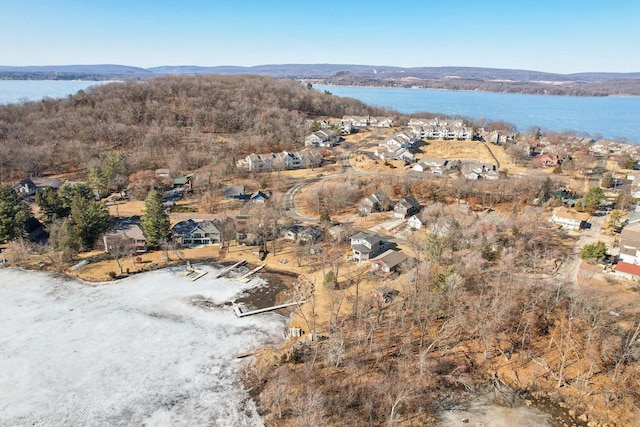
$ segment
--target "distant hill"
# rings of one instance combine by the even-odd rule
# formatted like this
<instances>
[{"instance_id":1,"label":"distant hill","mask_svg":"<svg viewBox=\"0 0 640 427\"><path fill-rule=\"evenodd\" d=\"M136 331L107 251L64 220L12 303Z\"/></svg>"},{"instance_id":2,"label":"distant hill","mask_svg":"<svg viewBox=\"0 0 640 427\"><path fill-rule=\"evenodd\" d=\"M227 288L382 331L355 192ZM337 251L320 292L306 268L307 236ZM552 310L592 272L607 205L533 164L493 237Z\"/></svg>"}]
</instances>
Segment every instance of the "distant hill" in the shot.
<instances>
[{"instance_id":1,"label":"distant hill","mask_svg":"<svg viewBox=\"0 0 640 427\"><path fill-rule=\"evenodd\" d=\"M54 72L63 73L88 73L97 74L101 73L106 74L121 74L125 75L130 74L150 74L150 72L144 68L111 64L97 64L93 65L62 65L40 66L0 66L0 73L18 73L22 72L27 73L50 73Z\"/></svg>"},{"instance_id":2,"label":"distant hill","mask_svg":"<svg viewBox=\"0 0 640 427\"><path fill-rule=\"evenodd\" d=\"M562 74L528 70L469 67L422 67L404 68L400 67L344 64L272 64L247 67L230 65L213 67L186 65L144 68L110 64L87 65L27 66L20 67L0 66L0 79L129 79L143 79L159 75L176 74L251 74L282 78L308 79L315 83L372 86L415 87L438 88L456 90L474 90L502 92L556 94L563 95L607 95L611 94L640 95L640 72L630 73L588 72L584 73Z\"/></svg>"}]
</instances>

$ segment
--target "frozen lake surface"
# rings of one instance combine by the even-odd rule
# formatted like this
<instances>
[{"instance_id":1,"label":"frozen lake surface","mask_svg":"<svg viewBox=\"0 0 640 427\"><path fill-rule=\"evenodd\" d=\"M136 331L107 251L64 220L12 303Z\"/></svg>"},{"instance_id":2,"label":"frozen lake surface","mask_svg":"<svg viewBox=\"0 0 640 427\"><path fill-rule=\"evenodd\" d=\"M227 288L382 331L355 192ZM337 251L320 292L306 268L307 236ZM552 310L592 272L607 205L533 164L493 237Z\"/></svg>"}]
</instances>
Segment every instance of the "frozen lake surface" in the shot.
<instances>
[{"instance_id":1,"label":"frozen lake surface","mask_svg":"<svg viewBox=\"0 0 640 427\"><path fill-rule=\"evenodd\" d=\"M258 278L245 285L229 279L214 279L210 273L194 283L179 274L181 267L146 273L116 282L91 284L38 272L0 269L0 425L23 426L145 425L154 426L251 426L262 425L253 402L240 383L240 363L233 355L282 341L285 319L274 313L237 319L230 307L216 306L232 300L246 289L261 283ZM201 308L193 302L203 298L216 304L213 308Z\"/></svg>"}]
</instances>

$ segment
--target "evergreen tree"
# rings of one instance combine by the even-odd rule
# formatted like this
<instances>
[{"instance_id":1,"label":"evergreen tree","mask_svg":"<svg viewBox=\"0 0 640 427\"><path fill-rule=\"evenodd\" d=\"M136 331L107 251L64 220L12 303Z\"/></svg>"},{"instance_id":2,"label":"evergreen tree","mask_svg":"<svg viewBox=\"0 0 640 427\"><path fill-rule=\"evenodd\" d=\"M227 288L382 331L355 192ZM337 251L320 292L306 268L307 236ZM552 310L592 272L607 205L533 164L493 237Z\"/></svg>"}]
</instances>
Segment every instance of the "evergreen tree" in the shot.
<instances>
[{"instance_id":1,"label":"evergreen tree","mask_svg":"<svg viewBox=\"0 0 640 427\"><path fill-rule=\"evenodd\" d=\"M50 223L56 218L62 218L68 216L68 210L65 210L63 206L57 190L50 187L36 193L36 203L39 209L40 213L44 215L46 222Z\"/></svg>"},{"instance_id":2,"label":"evergreen tree","mask_svg":"<svg viewBox=\"0 0 640 427\"><path fill-rule=\"evenodd\" d=\"M607 249L605 243L601 241L591 244L587 244L581 249L580 256L581 259L591 262L598 261L604 259Z\"/></svg>"},{"instance_id":3,"label":"evergreen tree","mask_svg":"<svg viewBox=\"0 0 640 427\"><path fill-rule=\"evenodd\" d=\"M108 180L101 168L97 166L93 166L89 171L87 181L99 199L108 194Z\"/></svg>"},{"instance_id":4,"label":"evergreen tree","mask_svg":"<svg viewBox=\"0 0 640 427\"><path fill-rule=\"evenodd\" d=\"M104 177L106 185L108 191L118 190L126 187L128 183L129 170L124 152L114 152L108 154L104 161L104 165L102 169L102 173Z\"/></svg>"},{"instance_id":5,"label":"evergreen tree","mask_svg":"<svg viewBox=\"0 0 640 427\"><path fill-rule=\"evenodd\" d=\"M151 248L157 248L163 241L167 239L170 233L170 227L169 216L165 211L162 202L162 195L155 189L150 192L145 200L145 209L141 219L143 231L146 239L147 246Z\"/></svg>"},{"instance_id":6,"label":"evergreen tree","mask_svg":"<svg viewBox=\"0 0 640 427\"><path fill-rule=\"evenodd\" d=\"M589 213L590 214L594 214L600 205L601 202L604 197L604 191L599 187L590 187L588 191L585 195L576 206L578 209Z\"/></svg>"},{"instance_id":7,"label":"evergreen tree","mask_svg":"<svg viewBox=\"0 0 640 427\"><path fill-rule=\"evenodd\" d=\"M47 188L43 191L39 191L36 195L36 202L40 210L45 216L47 222L51 222L56 218L67 218L71 213L71 205L74 200L80 198L90 201L95 201L95 197L90 187L85 184L79 184L75 185L64 185L57 191L51 188Z\"/></svg>"},{"instance_id":8,"label":"evergreen tree","mask_svg":"<svg viewBox=\"0 0 640 427\"><path fill-rule=\"evenodd\" d=\"M69 218L55 218L50 227L49 243L53 249L60 252L62 262L71 262L76 254L80 251L81 243L72 222Z\"/></svg>"},{"instance_id":9,"label":"evergreen tree","mask_svg":"<svg viewBox=\"0 0 640 427\"><path fill-rule=\"evenodd\" d=\"M89 200L82 197L78 197L72 200L70 215L76 235L79 239L84 250L91 248L100 235L108 230L110 218L109 214L105 206L94 200Z\"/></svg>"},{"instance_id":10,"label":"evergreen tree","mask_svg":"<svg viewBox=\"0 0 640 427\"><path fill-rule=\"evenodd\" d=\"M26 235L26 222L31 216L31 211L28 205L22 201L19 195L8 186L0 186L0 242L22 237Z\"/></svg>"}]
</instances>

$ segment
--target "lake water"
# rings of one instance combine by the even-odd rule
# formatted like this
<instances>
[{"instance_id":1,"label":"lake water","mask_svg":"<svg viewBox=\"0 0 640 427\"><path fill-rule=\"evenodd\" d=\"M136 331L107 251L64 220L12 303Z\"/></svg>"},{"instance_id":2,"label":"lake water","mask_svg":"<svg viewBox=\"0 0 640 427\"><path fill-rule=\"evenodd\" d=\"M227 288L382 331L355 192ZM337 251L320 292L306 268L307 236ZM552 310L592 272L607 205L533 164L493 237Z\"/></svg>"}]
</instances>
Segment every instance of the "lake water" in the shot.
<instances>
[{"instance_id":1,"label":"lake water","mask_svg":"<svg viewBox=\"0 0 640 427\"><path fill-rule=\"evenodd\" d=\"M586 97L539 95L419 89L336 86L316 85L316 90L327 90L338 96L346 96L358 99L370 104L394 109L402 113L428 112L462 116L474 119L485 118L493 120L501 120L514 124L519 131L525 131L531 126L539 126L544 129L558 131L571 130L581 133L586 133L595 138L622 138L633 143L640 143L640 97L609 96L605 97ZM25 100L39 100L44 97L61 98L85 89L91 86L109 83L108 81L12 80L0 80L0 104L19 102Z\"/></svg>"},{"instance_id":2,"label":"lake water","mask_svg":"<svg viewBox=\"0 0 640 427\"><path fill-rule=\"evenodd\" d=\"M265 284L257 277L246 284L227 278L213 279L214 267L197 266L211 273L193 283L180 273L183 268L171 268L140 274L114 282L93 284L41 272L0 268L0 413L0 426L90 426L94 425L177 426L263 426L254 403L241 383L240 372L242 367L235 355L282 342L287 319L273 313L237 318L228 304L250 288Z\"/></svg>"},{"instance_id":3,"label":"lake water","mask_svg":"<svg viewBox=\"0 0 640 427\"><path fill-rule=\"evenodd\" d=\"M91 86L109 83L111 81L50 80L0 80L0 104L5 104L26 101L38 101L45 97L56 98L62 98L75 93L80 90L84 90Z\"/></svg>"},{"instance_id":4,"label":"lake water","mask_svg":"<svg viewBox=\"0 0 640 427\"><path fill-rule=\"evenodd\" d=\"M605 138L622 138L634 143L640 143L640 96L626 97L618 96L590 97L539 95L420 89L337 86L315 85L316 90L327 90L336 95L356 98L368 104L390 108L403 113L429 112L450 115L457 115L474 119L485 118L493 120L501 120L514 124L519 131L525 131L531 126L538 126L544 129L557 131L572 130L581 133L585 132L596 139Z\"/></svg>"}]
</instances>

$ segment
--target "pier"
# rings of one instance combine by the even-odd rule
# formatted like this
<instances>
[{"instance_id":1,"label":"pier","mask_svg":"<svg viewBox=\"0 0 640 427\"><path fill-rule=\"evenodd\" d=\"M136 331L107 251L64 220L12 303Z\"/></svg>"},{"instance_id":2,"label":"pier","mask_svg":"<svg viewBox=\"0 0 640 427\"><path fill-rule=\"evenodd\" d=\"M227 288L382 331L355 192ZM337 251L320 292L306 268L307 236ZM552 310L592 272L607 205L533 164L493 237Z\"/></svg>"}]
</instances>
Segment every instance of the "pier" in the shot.
<instances>
[{"instance_id":1,"label":"pier","mask_svg":"<svg viewBox=\"0 0 640 427\"><path fill-rule=\"evenodd\" d=\"M191 281L195 281L207 274L208 272L203 270L197 269L193 267L192 266L190 261L187 261L185 268L180 274L185 276Z\"/></svg>"},{"instance_id":2,"label":"pier","mask_svg":"<svg viewBox=\"0 0 640 427\"><path fill-rule=\"evenodd\" d=\"M294 302L273 306L254 310L245 312L240 306L234 305L233 309L237 317L244 317L257 314L273 311L279 309L301 304L305 302L305 299L300 301Z\"/></svg>"},{"instance_id":3,"label":"pier","mask_svg":"<svg viewBox=\"0 0 640 427\"><path fill-rule=\"evenodd\" d=\"M236 279L237 280L243 283L246 283L250 281L250 277L257 272L266 266L266 264L262 264L254 269Z\"/></svg>"},{"instance_id":4,"label":"pier","mask_svg":"<svg viewBox=\"0 0 640 427\"><path fill-rule=\"evenodd\" d=\"M245 264L246 263L246 259L244 259L238 262L219 271L214 277L214 279L224 276L230 272L234 269Z\"/></svg>"}]
</instances>

